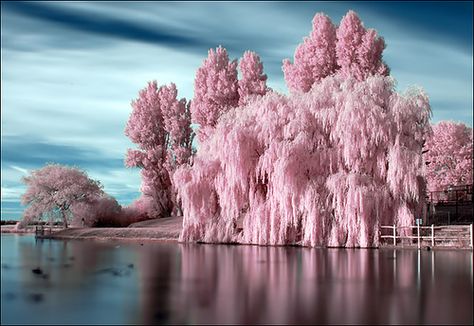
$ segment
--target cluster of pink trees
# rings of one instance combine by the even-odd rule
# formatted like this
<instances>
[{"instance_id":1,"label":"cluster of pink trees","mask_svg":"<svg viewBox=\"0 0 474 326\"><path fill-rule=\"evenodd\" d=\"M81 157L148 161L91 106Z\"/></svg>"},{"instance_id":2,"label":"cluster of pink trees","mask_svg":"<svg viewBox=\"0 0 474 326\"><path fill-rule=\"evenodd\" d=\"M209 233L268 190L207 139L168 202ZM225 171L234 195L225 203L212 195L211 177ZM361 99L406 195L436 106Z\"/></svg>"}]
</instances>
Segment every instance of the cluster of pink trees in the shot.
<instances>
[{"instance_id":1,"label":"cluster of pink trees","mask_svg":"<svg viewBox=\"0 0 474 326\"><path fill-rule=\"evenodd\" d=\"M175 84L158 87L156 81L149 83L147 87L140 91L138 98L132 102L133 109L124 133L137 145L139 149L129 149L126 159L126 165L130 167L141 167L143 197L139 199L132 205L150 218L168 216L176 211L179 205L176 199L176 189L172 182L171 177L176 169L183 164L189 163L192 156L192 146L193 132L191 128L191 115L189 105L185 99L177 100L177 90Z\"/></svg>"},{"instance_id":2,"label":"cluster of pink trees","mask_svg":"<svg viewBox=\"0 0 474 326\"><path fill-rule=\"evenodd\" d=\"M194 97L191 106L192 122L199 125L198 136L198 141L203 142L213 133L219 118L233 108L244 105L249 102L257 96L263 95L269 90L266 85L267 76L263 72L263 66L258 55L249 51L245 52L240 62L241 80L238 80L237 64L237 60L230 61L226 49L219 47L216 50L210 49L207 58L198 70L196 74L194 92Z\"/></svg>"},{"instance_id":3,"label":"cluster of pink trees","mask_svg":"<svg viewBox=\"0 0 474 326\"><path fill-rule=\"evenodd\" d=\"M29 176L23 178L23 182L26 184L27 188L21 199L22 204L27 206L23 215L22 224L25 225L32 221L44 219L49 220L60 219L65 227L68 227L68 222L72 217L73 207L86 206L90 203L98 200L105 195L102 189L102 185L98 181L90 179L85 171L75 168L54 164L49 164L42 168L32 171Z\"/></svg>"},{"instance_id":4,"label":"cluster of pink trees","mask_svg":"<svg viewBox=\"0 0 474 326\"><path fill-rule=\"evenodd\" d=\"M194 134L191 128L191 122L199 125L198 139L202 142L213 132L219 117L234 107L248 103L254 98L267 92L266 76L263 72L263 66L258 55L252 52L245 52L240 64L242 78L238 81L237 60L230 61L226 50L219 46L215 51L211 49L207 58L197 72L195 83L195 95L192 102L187 102L186 99L177 100L177 90L174 84L158 87L156 82L152 82L140 92L138 98L132 102L133 109L124 133L140 148L136 150L129 150L126 159L126 166L142 168L142 197L131 206L147 214L150 218L181 214L181 204L177 198L177 192L180 185L174 182L173 175L180 166L192 164L193 151L192 142Z\"/></svg>"},{"instance_id":5,"label":"cluster of pink trees","mask_svg":"<svg viewBox=\"0 0 474 326\"><path fill-rule=\"evenodd\" d=\"M147 218L142 204L143 200L139 200L127 207L122 207L115 199L104 192L103 187L99 181L89 178L86 172L78 168L55 164L49 164L39 169L31 171L28 176L22 179L27 188L21 199L22 204L27 206L18 227L22 228L33 222L41 221L52 222L61 221L65 229L70 225L74 227L99 227L103 226L116 227L127 226L132 223L140 221Z\"/></svg>"},{"instance_id":6,"label":"cluster of pink trees","mask_svg":"<svg viewBox=\"0 0 474 326\"><path fill-rule=\"evenodd\" d=\"M424 155L427 165L426 177L429 191L442 191L446 190L451 186L473 184L473 138L472 129L462 123L457 123L450 121L441 121L433 126L433 132L427 140L425 147L426 151Z\"/></svg>"},{"instance_id":7,"label":"cluster of pink trees","mask_svg":"<svg viewBox=\"0 0 474 326\"><path fill-rule=\"evenodd\" d=\"M184 214L182 241L233 242L260 244L297 244L313 246L377 246L379 242L379 226L388 224L411 225L415 216L421 216L425 189L422 149L426 134L430 132L430 104L422 90L412 89L404 94L396 93L387 67L382 60L384 41L374 30L365 28L355 13L350 10L336 28L327 16L318 13L313 20L313 31L296 50L294 63L284 60L283 69L291 95L287 96L268 91L260 62L256 55L247 54L241 64L243 80L237 81L236 62L229 62L225 49L210 50L208 57L197 73L195 81L195 97L191 105L192 118L200 125L198 136L200 144L192 165L183 165L174 173L173 182L177 184Z\"/></svg>"}]
</instances>

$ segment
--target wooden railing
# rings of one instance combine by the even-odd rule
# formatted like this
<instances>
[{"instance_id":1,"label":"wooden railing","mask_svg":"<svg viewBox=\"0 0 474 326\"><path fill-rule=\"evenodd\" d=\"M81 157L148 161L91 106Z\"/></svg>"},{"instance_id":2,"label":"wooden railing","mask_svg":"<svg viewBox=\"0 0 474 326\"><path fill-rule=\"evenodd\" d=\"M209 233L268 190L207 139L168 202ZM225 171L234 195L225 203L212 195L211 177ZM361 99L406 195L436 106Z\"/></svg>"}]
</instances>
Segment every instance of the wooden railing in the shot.
<instances>
[{"instance_id":1,"label":"wooden railing","mask_svg":"<svg viewBox=\"0 0 474 326\"><path fill-rule=\"evenodd\" d=\"M381 226L381 230L390 230L392 231L390 235L381 235L381 239L387 239L389 242L392 241L393 246L397 246L397 240L409 239L410 240L416 239L418 249L420 249L423 240L427 240L431 243L431 247L435 247L437 242L450 241L469 242L469 247L473 249L473 224L468 225L457 225L435 226L434 225L428 226L395 226L397 225L389 226ZM399 231L397 235L397 230L402 230L404 229L409 229L411 230L416 229L416 235L400 235ZM438 235L436 235L436 230L438 230ZM427 231L429 232L422 232ZM421 234L426 233L428 234Z\"/></svg>"}]
</instances>

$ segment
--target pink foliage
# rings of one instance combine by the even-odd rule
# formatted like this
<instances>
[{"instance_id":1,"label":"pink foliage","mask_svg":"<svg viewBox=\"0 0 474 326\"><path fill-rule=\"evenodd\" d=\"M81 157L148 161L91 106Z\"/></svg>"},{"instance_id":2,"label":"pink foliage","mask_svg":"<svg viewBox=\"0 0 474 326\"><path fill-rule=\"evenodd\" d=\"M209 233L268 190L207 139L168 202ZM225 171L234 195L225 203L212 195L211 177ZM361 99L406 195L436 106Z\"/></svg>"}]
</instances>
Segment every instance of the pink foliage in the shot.
<instances>
[{"instance_id":1,"label":"pink foliage","mask_svg":"<svg viewBox=\"0 0 474 326\"><path fill-rule=\"evenodd\" d=\"M191 106L192 121L200 125L198 136L199 141L204 140L207 136L209 129L215 126L219 117L231 108L238 105L239 99L237 73L237 61L233 59L230 63L226 49L219 46L216 50L210 49L207 58L198 70L196 74L194 85L194 97Z\"/></svg>"},{"instance_id":2,"label":"pink foliage","mask_svg":"<svg viewBox=\"0 0 474 326\"><path fill-rule=\"evenodd\" d=\"M246 51L243 56L240 63L241 79L238 81L237 70L237 60L230 61L226 49L220 46L216 50L210 49L206 58L196 74L194 85L194 97L190 107L192 116L193 123L199 124L198 137L199 143L204 142L207 138L211 136L220 117L231 109L239 105L243 105L265 94L270 90L266 85L267 76L263 73L263 66L258 55L250 51Z\"/></svg>"},{"instance_id":3,"label":"pink foliage","mask_svg":"<svg viewBox=\"0 0 474 326\"><path fill-rule=\"evenodd\" d=\"M188 163L192 155L192 143L193 133L190 126L191 122L190 108L185 99L177 100L177 90L174 84L158 87L156 81L149 83L147 87L140 91L137 99L132 102L133 110L126 126L125 133L134 143L138 145L139 149L129 149L126 156L125 163L127 167L138 167L142 169L142 185L141 190L144 196L150 198L143 200L149 203L147 212L150 218L161 216L167 216L176 208L177 202L171 179L173 173L178 166Z\"/></svg>"},{"instance_id":4,"label":"pink foliage","mask_svg":"<svg viewBox=\"0 0 474 326\"><path fill-rule=\"evenodd\" d=\"M71 207L78 203L91 201L103 195L102 187L99 182L89 178L85 172L76 168L69 167L56 164L50 164L40 169L32 171L29 176L23 178L23 182L26 184L27 188L21 199L22 204L28 206L24 212L23 219L26 223L43 218L50 219L61 218L66 228L68 225L68 220L71 214Z\"/></svg>"},{"instance_id":5,"label":"pink foliage","mask_svg":"<svg viewBox=\"0 0 474 326\"><path fill-rule=\"evenodd\" d=\"M121 221L122 208L114 198L105 195L105 196L98 197L87 201L76 202L70 207L73 214L73 217L71 225L74 227L100 227L107 226L111 227L116 226L123 226L125 221Z\"/></svg>"},{"instance_id":6,"label":"pink foliage","mask_svg":"<svg viewBox=\"0 0 474 326\"><path fill-rule=\"evenodd\" d=\"M308 92L314 84L319 82L324 78L336 73L340 74L345 78L351 76L360 81L374 75L389 75L389 70L382 60L382 53L385 47L385 41L372 29L366 29L355 12L349 11L342 19L339 27L335 27L328 16L321 13L315 15L313 22L313 29L309 37L305 37L303 43L298 46L295 52L293 65L288 59L283 61L283 69L287 85L291 91Z\"/></svg>"},{"instance_id":7,"label":"pink foliage","mask_svg":"<svg viewBox=\"0 0 474 326\"><path fill-rule=\"evenodd\" d=\"M473 134L471 128L462 123L457 123L450 121L443 121L433 125L433 132L431 136L427 141L425 146L427 151L424 156L425 161L427 161L427 175L428 189L431 191L445 191L450 186L473 184L472 166L473 148Z\"/></svg>"},{"instance_id":8,"label":"pink foliage","mask_svg":"<svg viewBox=\"0 0 474 326\"><path fill-rule=\"evenodd\" d=\"M166 161L166 168L170 176L178 166L188 163L192 155L192 144L193 132L191 128L191 120L190 105L184 98L178 101L177 98L177 90L175 84L172 83L170 86L164 86L159 89L160 105L164 121L164 129L168 136L168 147Z\"/></svg>"},{"instance_id":9,"label":"pink foliage","mask_svg":"<svg viewBox=\"0 0 474 326\"><path fill-rule=\"evenodd\" d=\"M304 37L304 42L297 47L294 57L294 65L287 59L283 61L283 69L286 82L290 90L306 92L310 90L313 84L334 73L336 69L336 54L335 50L336 40L336 29L328 16L321 13L314 16L313 21L313 29L309 37Z\"/></svg>"},{"instance_id":10,"label":"pink foliage","mask_svg":"<svg viewBox=\"0 0 474 326\"><path fill-rule=\"evenodd\" d=\"M261 96L265 95L268 89L266 85L267 76L263 72L263 65L260 60L260 57L254 52L246 51L243 56L240 62L240 69L242 77L238 82L239 105L244 105L252 98L256 96Z\"/></svg>"},{"instance_id":11,"label":"pink foliage","mask_svg":"<svg viewBox=\"0 0 474 326\"><path fill-rule=\"evenodd\" d=\"M378 225L390 223L411 226L412 220L398 220L397 210L408 203L414 207L420 202L420 179L422 175L421 144L411 149L401 149L396 140L401 128L411 130L396 124L398 102L416 102L424 94L410 95L404 98L394 92L391 79L380 77L361 82L352 79L342 80L337 77L328 77L304 96L296 95L289 98L276 94L270 94L246 107L237 108L227 113L216 127L216 133L200 147L192 168L183 168L177 171L174 181L182 184L179 193L183 202L184 218L181 240L188 241L225 242L233 241L262 244L280 244L299 243L304 245L359 246L367 247L378 244ZM416 110L422 125L430 127L424 119L429 111L429 103L420 102ZM242 222L243 229L240 234L235 226ZM401 157L407 157L414 160L398 161ZM363 92L373 96L360 96ZM400 169L404 174L395 173Z\"/></svg>"},{"instance_id":12,"label":"pink foliage","mask_svg":"<svg viewBox=\"0 0 474 326\"><path fill-rule=\"evenodd\" d=\"M334 59L325 43L330 37L317 28L312 37L324 44L314 44L308 38L298 49L300 55L293 66L287 64L285 74L289 87L304 92L295 92L288 97L272 92L239 107L230 108L222 114L207 138L203 140L195 157L193 166L181 166L174 175L174 184L180 184L178 191L184 214L181 241L234 242L270 245L297 244L311 246L329 246L364 247L377 246L379 242L380 225L397 224L402 226L411 225L414 217L422 213L425 185L422 146L430 129L429 121L431 112L427 96L420 90L414 89L402 95L395 92L393 79L380 74L382 44L372 31L366 32L357 16L351 12L344 18L338 31L338 63L343 66L340 73L332 73L329 62ZM316 72L306 83L299 77L289 77L294 72L300 74L299 67L309 67ZM318 15L313 21L315 25L331 30L327 16ZM311 49L320 49L312 53L318 58L311 58Z\"/></svg>"},{"instance_id":13,"label":"pink foliage","mask_svg":"<svg viewBox=\"0 0 474 326\"><path fill-rule=\"evenodd\" d=\"M143 196L131 203L129 206L121 207L115 199L109 196L105 195L88 201L79 202L72 205L71 210L73 214L73 219L71 225L75 227L126 227L133 223L139 222L144 220L149 219L149 212L153 202L152 197Z\"/></svg>"},{"instance_id":14,"label":"pink foliage","mask_svg":"<svg viewBox=\"0 0 474 326\"><path fill-rule=\"evenodd\" d=\"M125 133L131 140L141 148L146 150L147 149L154 148L165 142L165 132L163 126L163 117L160 108L160 101L156 81L148 83L147 87L140 91L137 99L131 102L133 110L126 126Z\"/></svg>"}]
</instances>

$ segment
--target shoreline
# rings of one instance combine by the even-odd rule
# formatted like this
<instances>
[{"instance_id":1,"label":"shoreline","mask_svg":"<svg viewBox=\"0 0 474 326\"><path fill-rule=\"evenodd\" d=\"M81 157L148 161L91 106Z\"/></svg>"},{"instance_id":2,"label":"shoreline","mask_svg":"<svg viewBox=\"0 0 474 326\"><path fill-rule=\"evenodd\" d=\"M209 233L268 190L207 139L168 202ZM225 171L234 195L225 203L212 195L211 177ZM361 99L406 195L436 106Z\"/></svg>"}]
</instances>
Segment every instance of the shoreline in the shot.
<instances>
[{"instance_id":1,"label":"shoreline","mask_svg":"<svg viewBox=\"0 0 474 326\"><path fill-rule=\"evenodd\" d=\"M38 239L45 240L49 239L50 240L84 240L102 241L100 242L107 241L120 241L141 242L167 242L178 243L178 238L168 238L160 237L154 238L146 237L125 237L127 236L122 237L100 236L76 236L58 235L49 235L37 236Z\"/></svg>"},{"instance_id":2,"label":"shoreline","mask_svg":"<svg viewBox=\"0 0 474 326\"><path fill-rule=\"evenodd\" d=\"M164 218L149 220L131 224L130 226L121 228L105 228L107 227L93 228L89 227L83 228L71 228L54 231L50 234L37 235L37 239L66 240L82 240L105 241L120 241L143 242L161 242L178 243L183 221L183 217L174 217L172 218ZM453 250L472 251L472 248L453 245L439 245L434 247L422 245L419 251ZM24 229L17 230L14 225L3 225L1 228L1 233L27 235L35 233L35 228L31 227ZM370 248L343 248L346 249L396 249L417 250L417 244L400 244L396 246L392 244L382 244L378 247ZM306 247L292 244L282 247ZM224 244L220 245L246 245L241 243ZM340 247L327 247L328 250Z\"/></svg>"},{"instance_id":3,"label":"shoreline","mask_svg":"<svg viewBox=\"0 0 474 326\"><path fill-rule=\"evenodd\" d=\"M134 223L127 227L118 228L104 227L86 227L80 228L76 227L56 230L49 234L49 228L45 228L45 234L35 236L39 239L78 240L98 240L102 241L113 240L148 241L177 242L182 229L182 217L174 217L172 218L165 218L155 219ZM2 226L1 233L16 234L35 234L35 227L29 227L25 229L16 229L14 224L10 226Z\"/></svg>"},{"instance_id":4,"label":"shoreline","mask_svg":"<svg viewBox=\"0 0 474 326\"><path fill-rule=\"evenodd\" d=\"M13 224L11 225L1 225L0 229L0 233L15 234L33 234L35 233L35 229L34 227L30 227L23 229L16 229L15 226L17 226Z\"/></svg>"}]
</instances>

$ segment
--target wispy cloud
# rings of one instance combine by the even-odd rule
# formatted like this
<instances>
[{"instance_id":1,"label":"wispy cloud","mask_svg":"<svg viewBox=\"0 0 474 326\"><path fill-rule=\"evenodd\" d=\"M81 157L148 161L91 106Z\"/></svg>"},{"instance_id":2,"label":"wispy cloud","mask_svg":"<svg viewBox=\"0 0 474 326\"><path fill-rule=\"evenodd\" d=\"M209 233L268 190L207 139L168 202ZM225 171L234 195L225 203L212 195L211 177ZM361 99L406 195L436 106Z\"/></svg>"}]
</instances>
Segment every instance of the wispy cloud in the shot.
<instances>
[{"instance_id":1,"label":"wispy cloud","mask_svg":"<svg viewBox=\"0 0 474 326\"><path fill-rule=\"evenodd\" d=\"M186 35L175 33L169 26L156 24L153 29L148 25L130 21L127 16L117 17L108 14L107 10L95 11L91 6L86 3L80 8L55 4L27 2L19 2L6 2L3 8L13 13L46 23L59 25L59 27L68 29L82 33L90 33L105 37L123 40L130 40L165 45L176 48L186 48L198 46L203 44L202 40L198 37L191 34Z\"/></svg>"},{"instance_id":2,"label":"wispy cloud","mask_svg":"<svg viewBox=\"0 0 474 326\"><path fill-rule=\"evenodd\" d=\"M28 170L26 169L24 169L20 167L12 165L11 167L10 165L11 168L24 174L28 174Z\"/></svg>"}]
</instances>

